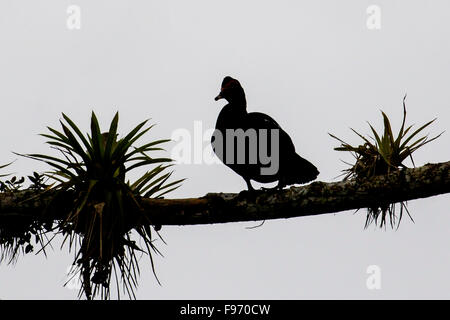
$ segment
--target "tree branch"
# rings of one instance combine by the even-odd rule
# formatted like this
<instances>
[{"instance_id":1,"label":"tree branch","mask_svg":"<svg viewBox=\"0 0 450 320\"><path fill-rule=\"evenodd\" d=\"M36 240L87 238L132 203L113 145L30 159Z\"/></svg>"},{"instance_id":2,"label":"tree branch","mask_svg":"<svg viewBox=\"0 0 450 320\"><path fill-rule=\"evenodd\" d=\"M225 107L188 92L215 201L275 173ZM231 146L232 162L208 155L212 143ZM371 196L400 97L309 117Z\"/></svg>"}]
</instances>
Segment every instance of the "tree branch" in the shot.
<instances>
[{"instance_id":1,"label":"tree branch","mask_svg":"<svg viewBox=\"0 0 450 320\"><path fill-rule=\"evenodd\" d=\"M320 182L314 182L306 186L294 187L279 191L258 191L254 193L245 192L240 194L212 193L200 198L172 199L143 199L144 212L155 225L186 225L205 224L287 218L330 213L354 209L378 206L382 203L389 203L429 197L450 192L450 162L430 164L415 169L406 169L383 176L379 176L359 182L354 180L330 183ZM32 201L24 201L34 194L30 189L20 192L0 194L0 219L6 217L13 217L22 218L43 215L48 204L38 198ZM47 218L59 220L58 211L64 210L52 210L52 216L47 212ZM67 199L57 205L64 209L64 203L71 200Z\"/></svg>"}]
</instances>

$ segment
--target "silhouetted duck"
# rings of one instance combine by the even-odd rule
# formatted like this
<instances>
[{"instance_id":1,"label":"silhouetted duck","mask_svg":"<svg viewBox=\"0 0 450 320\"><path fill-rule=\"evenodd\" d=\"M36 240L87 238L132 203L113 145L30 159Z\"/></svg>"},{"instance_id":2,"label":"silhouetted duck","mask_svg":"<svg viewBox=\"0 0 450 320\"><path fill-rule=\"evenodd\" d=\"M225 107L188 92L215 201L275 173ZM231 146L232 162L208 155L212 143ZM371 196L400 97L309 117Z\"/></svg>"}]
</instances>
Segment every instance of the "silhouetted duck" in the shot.
<instances>
[{"instance_id":1,"label":"silhouetted duck","mask_svg":"<svg viewBox=\"0 0 450 320\"><path fill-rule=\"evenodd\" d=\"M274 119L264 113L254 112L248 113L246 109L246 100L244 91L240 84L237 80L228 76L223 79L220 93L214 100L226 99L229 103L223 107L216 122L216 131L211 140L214 151L222 162L244 178L249 191L253 190L250 180L265 183L278 181L277 188L282 188L287 185L306 183L315 179L319 173L316 167L308 161L298 155L290 137L278 124Z\"/></svg>"}]
</instances>

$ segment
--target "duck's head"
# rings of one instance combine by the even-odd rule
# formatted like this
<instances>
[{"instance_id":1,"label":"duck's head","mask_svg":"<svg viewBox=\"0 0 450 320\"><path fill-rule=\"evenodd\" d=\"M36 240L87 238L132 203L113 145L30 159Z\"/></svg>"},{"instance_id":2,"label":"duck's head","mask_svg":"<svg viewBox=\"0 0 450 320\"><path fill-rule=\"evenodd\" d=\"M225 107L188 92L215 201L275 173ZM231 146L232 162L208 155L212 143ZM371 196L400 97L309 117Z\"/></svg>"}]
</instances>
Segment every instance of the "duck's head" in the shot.
<instances>
[{"instance_id":1,"label":"duck's head","mask_svg":"<svg viewBox=\"0 0 450 320\"><path fill-rule=\"evenodd\" d=\"M221 90L218 96L215 97L215 100L224 99L228 101L229 103L233 103L246 104L245 94L243 89L238 80L235 79L227 75L222 81Z\"/></svg>"}]
</instances>

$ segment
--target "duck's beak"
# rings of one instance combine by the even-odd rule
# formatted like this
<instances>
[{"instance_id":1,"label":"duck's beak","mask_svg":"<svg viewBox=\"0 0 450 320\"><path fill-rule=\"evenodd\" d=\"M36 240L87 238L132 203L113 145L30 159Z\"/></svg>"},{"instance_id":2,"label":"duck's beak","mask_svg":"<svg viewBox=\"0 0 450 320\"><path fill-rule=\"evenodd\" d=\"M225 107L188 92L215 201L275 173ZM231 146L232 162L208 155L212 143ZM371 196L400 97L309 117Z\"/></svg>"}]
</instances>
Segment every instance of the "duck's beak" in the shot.
<instances>
[{"instance_id":1,"label":"duck's beak","mask_svg":"<svg viewBox=\"0 0 450 320\"><path fill-rule=\"evenodd\" d=\"M214 100L217 101L223 98L223 97L220 92L219 95L216 96Z\"/></svg>"}]
</instances>

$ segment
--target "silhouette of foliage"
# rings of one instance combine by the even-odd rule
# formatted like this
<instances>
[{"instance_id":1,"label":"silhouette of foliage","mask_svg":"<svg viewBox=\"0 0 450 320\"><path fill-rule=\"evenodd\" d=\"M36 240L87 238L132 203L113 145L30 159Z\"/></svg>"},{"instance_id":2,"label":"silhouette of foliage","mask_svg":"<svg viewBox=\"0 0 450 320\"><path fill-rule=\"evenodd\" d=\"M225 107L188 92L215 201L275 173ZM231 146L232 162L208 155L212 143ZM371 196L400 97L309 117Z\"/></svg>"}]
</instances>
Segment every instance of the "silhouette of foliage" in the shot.
<instances>
[{"instance_id":1,"label":"silhouette of foliage","mask_svg":"<svg viewBox=\"0 0 450 320\"><path fill-rule=\"evenodd\" d=\"M129 298L135 298L134 290L137 286L139 271L137 252L147 254L150 259L152 270L156 277L152 254L159 253L153 242L153 235L150 228L153 223L142 213L141 196L158 198L178 187L182 180L167 182L173 172L167 172L172 159L151 157L148 153L162 149L160 145L170 140L157 140L135 147L135 143L154 126L146 126L148 120L142 122L122 138L118 139L117 129L119 117L118 112L114 117L107 132L101 133L96 115L92 111L90 133L85 136L72 120L64 114L60 123L62 128L61 132L49 127L50 134L40 134L47 139L47 143L61 153L61 158L43 154L26 154L22 156L45 162L53 169L44 175L54 181L53 185L45 185L41 176L35 175L29 177L33 183L32 188L45 188L40 197L50 197L49 202L57 201L62 194L71 194L73 201L67 204L67 211L62 213L63 218L54 229L65 236L64 243L69 243L69 251L75 250L74 272L71 276L79 276L82 284L80 295L84 294L88 300L100 295L101 299L110 299L111 276L114 274L119 299L121 291L119 281ZM135 169L149 165L156 166L133 183L125 180L126 174ZM139 247L133 238L133 234L137 234L143 244L143 248Z\"/></svg>"},{"instance_id":2,"label":"silhouette of foliage","mask_svg":"<svg viewBox=\"0 0 450 320\"><path fill-rule=\"evenodd\" d=\"M1 217L0 226L0 262L6 260L8 264L16 262L20 253L29 253L33 251L34 247L32 243L34 238L35 243L43 245L45 237L45 232L51 229L52 222L45 219L39 219L35 217L21 217L21 219L16 219L15 217L6 215ZM5 193L10 193L17 192L22 189L26 178L22 177L13 176L9 179L4 181L0 181L0 192ZM33 177L36 182L41 181L42 176L35 172ZM32 182L31 177L28 177L33 184L35 190L40 190L44 184L37 185ZM0 166L0 170L11 164L11 163ZM2 174L0 177L5 177L10 176L10 174Z\"/></svg>"},{"instance_id":3,"label":"silhouette of foliage","mask_svg":"<svg viewBox=\"0 0 450 320\"><path fill-rule=\"evenodd\" d=\"M381 136L370 123L368 123L374 137L366 137L351 128L351 130L361 138L364 143L357 146L353 146L337 137L332 134L328 135L341 142L341 146L333 148L338 151L347 151L352 153L356 160L356 162L348 168L344 170L344 180L353 179L359 180L378 175L383 175L406 168L403 162L409 157L415 167L412 155L416 150L437 139L443 132L429 139L427 135L419 137L417 135L434 122L436 119L429 121L411 133L412 124L405 128L406 118L406 95L403 100L403 117L402 124L397 136L393 134L390 121L387 115L382 111L384 127L384 131ZM378 223L381 227L386 225L386 218L389 217L391 227L398 226L405 210L411 219L406 202L399 202L398 217L395 203L383 203L381 198L379 205L368 209L365 227L367 227L373 222Z\"/></svg>"}]
</instances>

